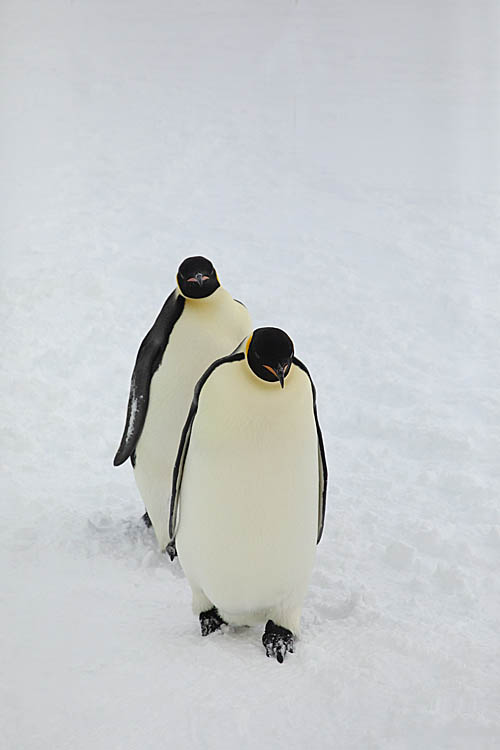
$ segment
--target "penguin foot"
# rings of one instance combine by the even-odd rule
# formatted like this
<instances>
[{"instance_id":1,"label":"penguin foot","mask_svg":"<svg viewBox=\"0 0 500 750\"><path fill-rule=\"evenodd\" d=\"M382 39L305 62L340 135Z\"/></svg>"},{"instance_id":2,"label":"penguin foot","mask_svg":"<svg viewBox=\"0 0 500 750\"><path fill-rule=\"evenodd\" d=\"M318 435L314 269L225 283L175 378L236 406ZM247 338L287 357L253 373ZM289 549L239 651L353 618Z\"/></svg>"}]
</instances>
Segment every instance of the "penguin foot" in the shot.
<instances>
[{"instance_id":1,"label":"penguin foot","mask_svg":"<svg viewBox=\"0 0 500 750\"><path fill-rule=\"evenodd\" d=\"M292 632L288 629L276 624L271 620L268 620L262 638L262 642L266 650L266 657L275 657L279 663L283 663L284 658L287 652L293 653L294 637Z\"/></svg>"},{"instance_id":2,"label":"penguin foot","mask_svg":"<svg viewBox=\"0 0 500 750\"><path fill-rule=\"evenodd\" d=\"M220 629L222 625L228 624L220 617L216 607L214 607L207 611L200 613L199 617L201 629L201 635L206 636Z\"/></svg>"},{"instance_id":3,"label":"penguin foot","mask_svg":"<svg viewBox=\"0 0 500 750\"><path fill-rule=\"evenodd\" d=\"M151 528L152 524L148 513L146 511L142 517L142 520L145 525L147 528Z\"/></svg>"}]
</instances>

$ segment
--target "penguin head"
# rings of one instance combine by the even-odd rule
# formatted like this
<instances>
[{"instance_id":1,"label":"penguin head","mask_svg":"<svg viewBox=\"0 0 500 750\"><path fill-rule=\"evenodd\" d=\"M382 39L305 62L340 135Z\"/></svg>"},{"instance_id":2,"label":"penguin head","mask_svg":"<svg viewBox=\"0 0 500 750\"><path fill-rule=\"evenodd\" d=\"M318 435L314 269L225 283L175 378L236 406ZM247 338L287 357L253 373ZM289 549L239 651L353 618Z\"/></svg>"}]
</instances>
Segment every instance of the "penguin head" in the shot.
<instances>
[{"instance_id":1,"label":"penguin head","mask_svg":"<svg viewBox=\"0 0 500 750\"><path fill-rule=\"evenodd\" d=\"M177 275L177 283L181 293L185 298L198 299L205 298L211 295L220 285L215 268L209 260L201 256L188 257L180 264Z\"/></svg>"},{"instance_id":2,"label":"penguin head","mask_svg":"<svg viewBox=\"0 0 500 750\"><path fill-rule=\"evenodd\" d=\"M294 353L294 348L292 340L283 330L272 327L257 328L248 340L246 351L247 362L253 373L266 382L279 382L283 389L286 376L290 373Z\"/></svg>"}]
</instances>

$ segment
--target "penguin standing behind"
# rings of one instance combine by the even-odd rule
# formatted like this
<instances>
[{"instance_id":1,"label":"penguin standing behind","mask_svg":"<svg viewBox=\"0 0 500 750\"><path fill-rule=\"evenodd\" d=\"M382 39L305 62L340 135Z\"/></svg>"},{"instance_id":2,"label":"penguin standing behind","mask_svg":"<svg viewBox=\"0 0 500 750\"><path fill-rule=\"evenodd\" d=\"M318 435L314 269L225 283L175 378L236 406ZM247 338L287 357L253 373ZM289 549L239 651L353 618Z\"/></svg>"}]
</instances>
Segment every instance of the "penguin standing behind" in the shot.
<instances>
[{"instance_id":1,"label":"penguin standing behind","mask_svg":"<svg viewBox=\"0 0 500 750\"><path fill-rule=\"evenodd\" d=\"M145 522L153 526L160 548L164 549L169 539L168 528L168 501L172 480L172 473L182 428L189 410L195 385L201 374L213 360L230 352L252 331L251 319L245 306L233 299L220 283L212 263L203 257L190 257L182 262L177 273L177 289L170 294L151 329L141 343L132 376L126 421L121 443L114 459L116 467L131 457L135 479L146 508Z\"/></svg>"},{"instance_id":2,"label":"penguin standing behind","mask_svg":"<svg viewBox=\"0 0 500 750\"><path fill-rule=\"evenodd\" d=\"M267 654L282 662L287 652L293 652L294 635L298 634L302 605L315 557L315 548L322 535L326 501L327 469L322 437L317 416L315 389L307 369L294 355L293 343L286 333L277 328L259 328L233 354L214 361L197 384L189 415L184 427L174 470L169 525L171 539L176 541L179 559L192 589L194 613L199 616L202 635L208 635L223 624L248 625L267 621L262 639Z\"/></svg>"}]
</instances>

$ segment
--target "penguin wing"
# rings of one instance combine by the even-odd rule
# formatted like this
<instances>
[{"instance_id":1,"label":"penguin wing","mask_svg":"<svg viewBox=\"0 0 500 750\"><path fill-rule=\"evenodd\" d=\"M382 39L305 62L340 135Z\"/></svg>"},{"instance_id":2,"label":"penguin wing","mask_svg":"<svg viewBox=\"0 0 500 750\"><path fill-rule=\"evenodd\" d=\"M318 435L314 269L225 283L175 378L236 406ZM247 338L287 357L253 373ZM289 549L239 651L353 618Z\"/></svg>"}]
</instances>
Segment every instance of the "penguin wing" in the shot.
<instances>
[{"instance_id":1,"label":"penguin wing","mask_svg":"<svg viewBox=\"0 0 500 750\"><path fill-rule=\"evenodd\" d=\"M193 424L198 408L200 394L204 385L212 373L220 366L224 364L239 361L245 358L245 353L236 351L229 355L216 360L210 365L198 381L195 387L192 403L185 423L182 432L172 477L172 488L170 501L169 522L170 547L174 544L175 540L177 522L179 498L179 493L181 486L184 467L189 445Z\"/></svg>"},{"instance_id":2,"label":"penguin wing","mask_svg":"<svg viewBox=\"0 0 500 750\"><path fill-rule=\"evenodd\" d=\"M317 432L318 446L319 482L318 513L318 524L317 543L319 544L323 532L325 517L328 474L324 444L320 425L317 412L316 393L316 389L309 372L307 368L301 361L294 357L292 362L307 374L311 384L313 399L313 410Z\"/></svg>"},{"instance_id":3,"label":"penguin wing","mask_svg":"<svg viewBox=\"0 0 500 750\"><path fill-rule=\"evenodd\" d=\"M133 454L144 425L148 407L151 378L159 366L168 343L170 335L183 310L185 301L183 297L175 289L167 299L153 325L142 342L138 352L131 381L126 421L121 441L113 462L115 466L119 466L131 456L134 464Z\"/></svg>"}]
</instances>

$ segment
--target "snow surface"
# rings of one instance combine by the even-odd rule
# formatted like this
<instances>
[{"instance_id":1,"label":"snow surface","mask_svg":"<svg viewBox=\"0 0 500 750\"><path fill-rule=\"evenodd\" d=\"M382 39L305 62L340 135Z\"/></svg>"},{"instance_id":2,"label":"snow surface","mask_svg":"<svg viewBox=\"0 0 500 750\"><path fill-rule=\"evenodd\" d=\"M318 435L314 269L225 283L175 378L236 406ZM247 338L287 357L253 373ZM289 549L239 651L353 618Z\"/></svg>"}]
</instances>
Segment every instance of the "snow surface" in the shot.
<instances>
[{"instance_id":1,"label":"snow surface","mask_svg":"<svg viewBox=\"0 0 500 750\"><path fill-rule=\"evenodd\" d=\"M2 747L10 750L194 748L414 748L487 749L500 747L500 299L500 5L494 0L285 1L107 0L3 0L0 11L0 210L2 357L1 675L0 716ZM129 381L138 345L171 289L179 260L194 253L211 257L225 286L248 305L256 323L285 327L315 378L332 479L326 527L304 612L302 639L282 666L265 658L258 627L200 637L181 569L156 551L128 465L117 470L111 463L123 429Z\"/></svg>"}]
</instances>

